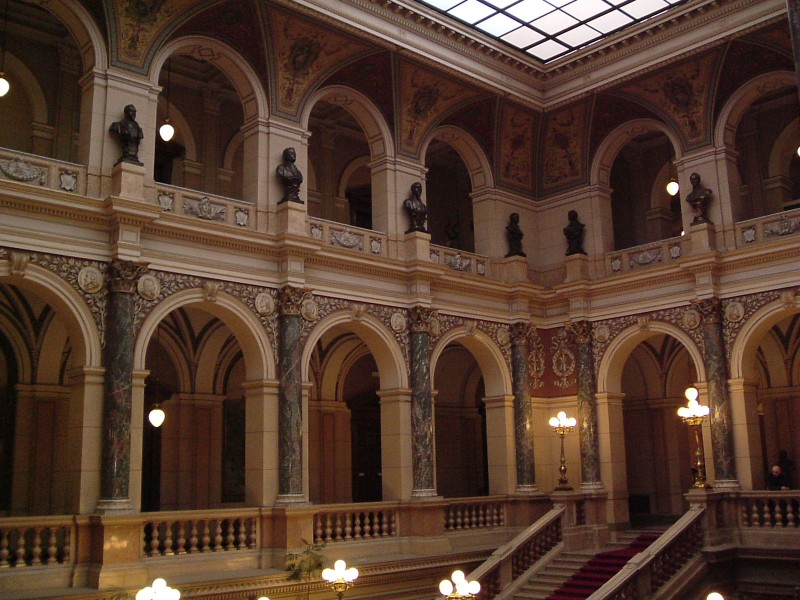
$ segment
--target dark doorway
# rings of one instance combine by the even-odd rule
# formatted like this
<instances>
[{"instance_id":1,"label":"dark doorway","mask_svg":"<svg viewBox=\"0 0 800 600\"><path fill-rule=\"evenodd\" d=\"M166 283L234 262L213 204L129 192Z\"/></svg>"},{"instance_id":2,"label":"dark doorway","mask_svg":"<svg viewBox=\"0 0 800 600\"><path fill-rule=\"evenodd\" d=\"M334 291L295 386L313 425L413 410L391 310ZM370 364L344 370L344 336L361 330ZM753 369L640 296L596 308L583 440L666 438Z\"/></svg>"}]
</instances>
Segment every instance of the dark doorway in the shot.
<instances>
[{"instance_id":1,"label":"dark doorway","mask_svg":"<svg viewBox=\"0 0 800 600\"><path fill-rule=\"evenodd\" d=\"M353 502L373 502L382 500L381 447L380 410L379 399L376 394L351 400L348 404L351 411L352 455L352 496Z\"/></svg>"},{"instance_id":2,"label":"dark doorway","mask_svg":"<svg viewBox=\"0 0 800 600\"><path fill-rule=\"evenodd\" d=\"M158 511L160 506L161 454L161 427L155 428L148 420L149 413L154 404L163 402L168 396L165 390L155 378L150 378L146 381L144 407L145 411L144 418L142 465L142 477L141 508L142 512Z\"/></svg>"}]
</instances>

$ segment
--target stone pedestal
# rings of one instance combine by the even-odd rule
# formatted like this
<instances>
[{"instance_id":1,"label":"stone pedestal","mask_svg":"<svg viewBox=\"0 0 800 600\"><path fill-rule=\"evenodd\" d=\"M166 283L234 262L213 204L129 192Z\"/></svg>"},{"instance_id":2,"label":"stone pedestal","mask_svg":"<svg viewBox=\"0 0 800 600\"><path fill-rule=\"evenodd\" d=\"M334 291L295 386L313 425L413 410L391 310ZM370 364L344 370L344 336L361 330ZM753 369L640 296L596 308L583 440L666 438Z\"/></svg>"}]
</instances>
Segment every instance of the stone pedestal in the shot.
<instances>
[{"instance_id":1,"label":"stone pedestal","mask_svg":"<svg viewBox=\"0 0 800 600\"><path fill-rule=\"evenodd\" d=\"M300 236L304 236L308 235L308 231L306 205L298 202L287 201L278 204L276 213L278 226L277 234L288 234Z\"/></svg>"},{"instance_id":2,"label":"stone pedestal","mask_svg":"<svg viewBox=\"0 0 800 600\"><path fill-rule=\"evenodd\" d=\"M507 283L526 282L529 280L528 275L528 262L526 257L518 256L514 256L503 259L497 261L500 267L502 280Z\"/></svg>"},{"instance_id":3,"label":"stone pedestal","mask_svg":"<svg viewBox=\"0 0 800 600\"><path fill-rule=\"evenodd\" d=\"M123 198L144 201L144 186L145 168L143 165L139 165L128 162L120 162L113 167L112 178L111 195Z\"/></svg>"},{"instance_id":4,"label":"stone pedestal","mask_svg":"<svg viewBox=\"0 0 800 600\"><path fill-rule=\"evenodd\" d=\"M430 234L421 232L411 232L404 235L404 260L413 262L418 261L428 263L430 262Z\"/></svg>"},{"instance_id":5,"label":"stone pedestal","mask_svg":"<svg viewBox=\"0 0 800 600\"><path fill-rule=\"evenodd\" d=\"M567 272L565 282L573 282L588 279L588 274L589 256L582 254L574 254L566 257L566 268Z\"/></svg>"},{"instance_id":6,"label":"stone pedestal","mask_svg":"<svg viewBox=\"0 0 800 600\"><path fill-rule=\"evenodd\" d=\"M715 229L713 223L707 222L689 226L689 231L691 243L691 254L702 254L716 251Z\"/></svg>"}]
</instances>

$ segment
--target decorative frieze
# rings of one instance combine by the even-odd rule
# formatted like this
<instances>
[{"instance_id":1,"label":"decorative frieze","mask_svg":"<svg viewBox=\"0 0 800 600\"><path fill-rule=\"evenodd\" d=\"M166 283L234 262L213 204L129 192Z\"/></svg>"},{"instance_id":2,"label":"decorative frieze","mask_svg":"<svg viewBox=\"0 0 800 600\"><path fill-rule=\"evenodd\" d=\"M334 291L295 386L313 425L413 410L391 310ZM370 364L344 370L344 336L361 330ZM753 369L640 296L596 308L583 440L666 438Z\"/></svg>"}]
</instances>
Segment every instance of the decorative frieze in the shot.
<instances>
[{"instance_id":1,"label":"decorative frieze","mask_svg":"<svg viewBox=\"0 0 800 600\"><path fill-rule=\"evenodd\" d=\"M188 216L193 216L201 219L214 221L225 222L226 218L226 212L227 206L211 202L208 197L204 197L199 200L188 198L184 198L183 205L184 214Z\"/></svg>"},{"instance_id":2,"label":"decorative frieze","mask_svg":"<svg viewBox=\"0 0 800 600\"><path fill-rule=\"evenodd\" d=\"M576 363L575 356L570 347L566 328L561 328L551 341L552 367L556 377L555 385L560 388L568 388L573 387L576 383L575 373Z\"/></svg>"},{"instance_id":3,"label":"decorative frieze","mask_svg":"<svg viewBox=\"0 0 800 600\"><path fill-rule=\"evenodd\" d=\"M0 171L10 179L21 182L37 184L41 186L47 186L48 169L35 166L19 157L8 160L0 160Z\"/></svg>"}]
</instances>

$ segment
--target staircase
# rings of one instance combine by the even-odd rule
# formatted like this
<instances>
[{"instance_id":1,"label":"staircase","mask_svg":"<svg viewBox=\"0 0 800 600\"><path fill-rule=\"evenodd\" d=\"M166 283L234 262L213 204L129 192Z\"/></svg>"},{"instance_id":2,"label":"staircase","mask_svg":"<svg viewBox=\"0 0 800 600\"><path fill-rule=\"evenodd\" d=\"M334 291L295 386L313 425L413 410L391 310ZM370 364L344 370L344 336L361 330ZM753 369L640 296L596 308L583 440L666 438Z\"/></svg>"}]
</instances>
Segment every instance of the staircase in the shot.
<instances>
[{"instance_id":1,"label":"staircase","mask_svg":"<svg viewBox=\"0 0 800 600\"><path fill-rule=\"evenodd\" d=\"M617 535L617 540L601 551L596 553L591 550L563 552L551 561L546 567L514 593L514 600L582 600L589 596L622 568L633 556L647 547L664 532L663 527L643 530L631 530Z\"/></svg>"}]
</instances>

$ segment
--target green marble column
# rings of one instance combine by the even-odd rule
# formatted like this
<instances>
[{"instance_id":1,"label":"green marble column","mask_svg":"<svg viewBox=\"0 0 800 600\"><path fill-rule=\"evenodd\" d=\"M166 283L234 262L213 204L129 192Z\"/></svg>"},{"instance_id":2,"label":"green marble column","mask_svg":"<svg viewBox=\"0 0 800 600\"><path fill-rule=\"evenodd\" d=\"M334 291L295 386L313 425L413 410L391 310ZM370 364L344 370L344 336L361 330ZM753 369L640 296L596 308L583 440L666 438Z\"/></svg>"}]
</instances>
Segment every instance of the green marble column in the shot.
<instances>
[{"instance_id":1,"label":"green marble column","mask_svg":"<svg viewBox=\"0 0 800 600\"><path fill-rule=\"evenodd\" d=\"M303 486L302 443L302 420L301 339L302 329L301 304L304 298L304 290L287 286L279 290L280 313L279 350L279 367L280 375L278 397L279 395L279 503L295 503L304 501Z\"/></svg>"},{"instance_id":2,"label":"green marble column","mask_svg":"<svg viewBox=\"0 0 800 600\"><path fill-rule=\"evenodd\" d=\"M435 496L434 447L434 422L430 368L430 347L429 322L433 311L424 307L416 306L411 308L411 378L412 448L413 482L412 497L418 498Z\"/></svg>"},{"instance_id":3,"label":"green marble column","mask_svg":"<svg viewBox=\"0 0 800 600\"><path fill-rule=\"evenodd\" d=\"M529 354L529 343L528 338L531 326L528 322L511 323L510 331L511 337L512 369L514 404L515 457L516 461L517 486L516 491L520 493L528 493L538 491L535 481L534 446L533 429L533 408L530 389Z\"/></svg>"},{"instance_id":4,"label":"green marble column","mask_svg":"<svg viewBox=\"0 0 800 600\"><path fill-rule=\"evenodd\" d=\"M104 362L105 370L102 426L103 430L103 440L101 474L101 493L96 512L133 511L129 496L130 472L134 329L134 295L138 279L146 269L131 262L116 261L109 266L108 277L109 288L105 334Z\"/></svg>"},{"instance_id":5,"label":"green marble column","mask_svg":"<svg viewBox=\"0 0 800 600\"><path fill-rule=\"evenodd\" d=\"M710 419L713 459L715 470L715 488L738 488L739 484L736 469L733 439L733 431L732 410L728 392L728 373L722 325L721 305L719 299L714 298L693 302L693 305L701 315L701 322L707 383L708 404L710 409Z\"/></svg>"},{"instance_id":6,"label":"green marble column","mask_svg":"<svg viewBox=\"0 0 800 600\"><path fill-rule=\"evenodd\" d=\"M592 342L592 329L590 321L578 321L567 325L567 332L576 348L578 428L582 474L582 488L599 488L603 486L600 475L597 404L596 403L596 386Z\"/></svg>"}]
</instances>

